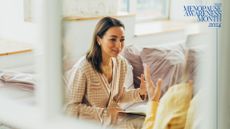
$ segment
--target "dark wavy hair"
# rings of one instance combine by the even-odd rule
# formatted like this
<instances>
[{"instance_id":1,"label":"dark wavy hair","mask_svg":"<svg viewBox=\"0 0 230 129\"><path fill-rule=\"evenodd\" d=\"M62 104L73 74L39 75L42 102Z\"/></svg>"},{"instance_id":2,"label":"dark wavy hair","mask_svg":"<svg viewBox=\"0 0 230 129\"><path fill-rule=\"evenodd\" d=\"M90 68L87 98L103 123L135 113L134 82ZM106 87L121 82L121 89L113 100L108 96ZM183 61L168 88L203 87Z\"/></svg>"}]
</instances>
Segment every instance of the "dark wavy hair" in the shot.
<instances>
[{"instance_id":1,"label":"dark wavy hair","mask_svg":"<svg viewBox=\"0 0 230 129\"><path fill-rule=\"evenodd\" d=\"M97 23L93 36L93 40L91 44L91 46L86 55L86 58L88 61L93 67L97 72L102 73L101 65L102 61L102 52L101 47L98 43L97 40L97 36L100 36L98 37L103 38L104 35L107 31L109 29L112 27L123 27L125 30L125 27L123 23L117 19L110 17L104 17Z\"/></svg>"}]
</instances>

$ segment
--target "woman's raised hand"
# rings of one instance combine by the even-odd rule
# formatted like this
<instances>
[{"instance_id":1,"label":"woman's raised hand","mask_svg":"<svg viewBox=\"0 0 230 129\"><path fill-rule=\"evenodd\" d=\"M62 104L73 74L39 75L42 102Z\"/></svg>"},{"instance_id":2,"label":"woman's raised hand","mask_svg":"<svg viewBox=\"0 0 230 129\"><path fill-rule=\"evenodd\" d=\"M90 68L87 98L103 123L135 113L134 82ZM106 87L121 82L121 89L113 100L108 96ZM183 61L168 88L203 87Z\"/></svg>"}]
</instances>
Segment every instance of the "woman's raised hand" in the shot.
<instances>
[{"instance_id":1,"label":"woman's raised hand","mask_svg":"<svg viewBox=\"0 0 230 129\"><path fill-rule=\"evenodd\" d=\"M137 78L140 79L141 83L140 81L140 89L139 92L140 90L139 94L142 96L146 96L147 94L147 89L145 80L144 75L145 74L141 74L141 75L142 76Z\"/></svg>"},{"instance_id":2,"label":"woman's raised hand","mask_svg":"<svg viewBox=\"0 0 230 129\"><path fill-rule=\"evenodd\" d=\"M150 100L155 101L159 101L161 94L161 88L162 80L160 79L158 79L156 87L152 79L151 78L150 71L150 67L148 65L144 65L144 74L146 85L148 95L149 99Z\"/></svg>"}]
</instances>

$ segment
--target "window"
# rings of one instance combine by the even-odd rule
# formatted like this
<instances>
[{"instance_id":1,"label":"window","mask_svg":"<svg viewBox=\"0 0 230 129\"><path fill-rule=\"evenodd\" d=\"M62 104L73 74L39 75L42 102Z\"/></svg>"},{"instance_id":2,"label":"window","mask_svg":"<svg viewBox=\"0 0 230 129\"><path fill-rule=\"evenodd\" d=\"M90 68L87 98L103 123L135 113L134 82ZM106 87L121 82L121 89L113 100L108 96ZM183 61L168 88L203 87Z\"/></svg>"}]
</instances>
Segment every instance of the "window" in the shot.
<instances>
[{"instance_id":1,"label":"window","mask_svg":"<svg viewBox=\"0 0 230 129\"><path fill-rule=\"evenodd\" d=\"M123 12L129 12L129 0L121 0L120 7L120 11Z\"/></svg>"},{"instance_id":2,"label":"window","mask_svg":"<svg viewBox=\"0 0 230 129\"><path fill-rule=\"evenodd\" d=\"M131 13L135 13L136 15L136 20L138 21L155 20L164 19L168 19L169 13L169 0L122 0L120 10L123 11L127 11Z\"/></svg>"}]
</instances>

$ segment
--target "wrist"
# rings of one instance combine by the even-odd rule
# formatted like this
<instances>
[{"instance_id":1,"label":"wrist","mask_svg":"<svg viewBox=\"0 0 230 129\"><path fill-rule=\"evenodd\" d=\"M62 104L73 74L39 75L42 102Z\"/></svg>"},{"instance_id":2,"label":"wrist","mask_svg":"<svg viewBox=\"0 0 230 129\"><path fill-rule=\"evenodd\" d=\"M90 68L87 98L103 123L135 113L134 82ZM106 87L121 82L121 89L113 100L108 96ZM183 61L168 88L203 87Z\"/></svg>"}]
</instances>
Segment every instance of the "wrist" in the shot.
<instances>
[{"instance_id":1,"label":"wrist","mask_svg":"<svg viewBox=\"0 0 230 129\"><path fill-rule=\"evenodd\" d=\"M154 97L150 100L157 102L159 102L160 99L156 97Z\"/></svg>"},{"instance_id":2,"label":"wrist","mask_svg":"<svg viewBox=\"0 0 230 129\"><path fill-rule=\"evenodd\" d=\"M139 89L139 95L141 96L145 95L144 96L148 93L145 91L141 91L143 90Z\"/></svg>"}]
</instances>

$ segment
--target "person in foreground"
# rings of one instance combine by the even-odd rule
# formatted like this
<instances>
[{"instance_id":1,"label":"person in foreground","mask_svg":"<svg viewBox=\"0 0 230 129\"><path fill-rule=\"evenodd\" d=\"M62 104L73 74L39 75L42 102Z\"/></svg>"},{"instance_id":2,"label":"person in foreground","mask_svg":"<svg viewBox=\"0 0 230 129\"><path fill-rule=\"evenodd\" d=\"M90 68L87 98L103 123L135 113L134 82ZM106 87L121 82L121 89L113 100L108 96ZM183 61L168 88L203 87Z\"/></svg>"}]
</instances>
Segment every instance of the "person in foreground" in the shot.
<instances>
[{"instance_id":1,"label":"person in foreground","mask_svg":"<svg viewBox=\"0 0 230 129\"><path fill-rule=\"evenodd\" d=\"M140 88L126 91L124 87L125 76L127 71L127 63L125 59L119 55L119 54L124 46L125 36L125 28L123 24L118 20L114 18L110 17L105 17L100 20L96 26L93 37L93 41L89 50L86 55L82 58L74 65L72 69L70 78L67 85L67 97L66 112L70 115L79 118L86 119L95 120L105 125L115 125L119 119L124 122L124 119L121 120L118 115L121 110L119 103L135 103L140 102L146 100L147 94L145 83L141 83ZM142 123L139 123L140 127L136 127L137 122L129 123L133 120L127 120L129 128L140 128L144 120L143 117ZM144 82L144 74L141 77L142 82Z\"/></svg>"},{"instance_id":2,"label":"person in foreground","mask_svg":"<svg viewBox=\"0 0 230 129\"><path fill-rule=\"evenodd\" d=\"M149 99L147 112L145 113L147 114L142 129L190 129L191 124L190 120L186 119L187 115L187 113L192 96L192 81L190 80L186 83L181 83L173 86L168 89L168 90L160 100L161 92L161 85L162 81L160 78L158 81L156 85L156 87L151 79L150 74L150 69L148 65L145 65L144 68L145 81L146 83L148 94Z\"/></svg>"}]
</instances>

